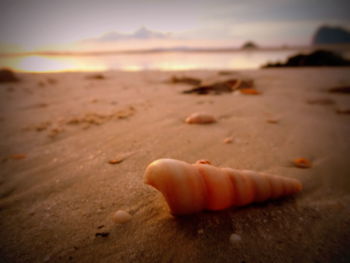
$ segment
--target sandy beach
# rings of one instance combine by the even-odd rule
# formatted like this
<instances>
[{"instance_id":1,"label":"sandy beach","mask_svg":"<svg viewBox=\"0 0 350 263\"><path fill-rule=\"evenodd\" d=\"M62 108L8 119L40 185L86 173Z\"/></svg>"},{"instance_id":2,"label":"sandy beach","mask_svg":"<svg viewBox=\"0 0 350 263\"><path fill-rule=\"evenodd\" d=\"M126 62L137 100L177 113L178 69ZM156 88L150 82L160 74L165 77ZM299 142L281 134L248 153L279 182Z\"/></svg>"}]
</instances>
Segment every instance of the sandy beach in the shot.
<instances>
[{"instance_id":1,"label":"sandy beach","mask_svg":"<svg viewBox=\"0 0 350 263\"><path fill-rule=\"evenodd\" d=\"M349 262L350 254L350 135L350 95L327 92L331 87L350 86L350 68L306 68L302 69L270 69L227 72L209 71L193 71L173 72L151 71L133 72L111 71L100 73L50 73L42 74L18 73L19 83L0 83L1 110L0 115L0 172L0 262L257 262ZM299 179L303 185L303 191L291 197L217 212L205 212L183 217L172 217L161 194L143 183L144 171L148 164L159 158L173 158L192 163L200 159L210 160L215 166L254 170ZM184 83L169 83L172 76L198 78L205 84L234 78L253 81L258 94L245 94L238 91L216 95L182 94L192 86ZM205 112L216 117L217 123L204 125L186 124L184 119L193 112ZM121 209L129 212L133 217L129 222L118 225L113 222L112 213ZM305 158L311 161L312 167L305 169L295 167L292 162L295 158ZM230 237L234 232L242 239L230 243Z\"/></svg>"}]
</instances>

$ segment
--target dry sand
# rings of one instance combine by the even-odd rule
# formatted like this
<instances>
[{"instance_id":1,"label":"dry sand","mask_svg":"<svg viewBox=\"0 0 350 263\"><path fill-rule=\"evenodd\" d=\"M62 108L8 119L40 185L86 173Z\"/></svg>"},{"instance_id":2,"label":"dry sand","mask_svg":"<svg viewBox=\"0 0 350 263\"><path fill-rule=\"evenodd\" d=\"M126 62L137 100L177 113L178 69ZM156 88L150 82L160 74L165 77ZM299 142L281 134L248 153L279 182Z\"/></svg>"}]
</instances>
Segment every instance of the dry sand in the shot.
<instances>
[{"instance_id":1,"label":"dry sand","mask_svg":"<svg viewBox=\"0 0 350 263\"><path fill-rule=\"evenodd\" d=\"M214 71L168 72L106 72L103 79L87 78L89 73L19 74L20 82L0 85L1 112L0 170L0 262L292 262L349 262L350 254L350 115L336 113L350 108L350 95L330 94L325 91L330 87L350 84L350 69L305 69L278 69L234 72L230 75L221 75ZM294 197L238 209L230 209L219 212L204 212L196 215L178 218L171 216L160 193L143 184L144 169L153 160L165 157L194 162L199 159L208 159L215 165L235 168L250 169L296 178L303 182L304 190ZM185 84L166 83L173 75L199 78L208 82L235 77L253 79L261 95L246 95L238 93L215 95L185 95L180 92L190 87ZM209 125L189 125L183 121L190 113L203 111L214 115L219 121ZM125 210L133 216L126 224L114 224L112 217L117 210ZM311 159L313 167L307 169L293 167L292 160L300 157ZM231 143L223 143L229 136ZM321 103L307 103L317 100Z\"/></svg>"}]
</instances>

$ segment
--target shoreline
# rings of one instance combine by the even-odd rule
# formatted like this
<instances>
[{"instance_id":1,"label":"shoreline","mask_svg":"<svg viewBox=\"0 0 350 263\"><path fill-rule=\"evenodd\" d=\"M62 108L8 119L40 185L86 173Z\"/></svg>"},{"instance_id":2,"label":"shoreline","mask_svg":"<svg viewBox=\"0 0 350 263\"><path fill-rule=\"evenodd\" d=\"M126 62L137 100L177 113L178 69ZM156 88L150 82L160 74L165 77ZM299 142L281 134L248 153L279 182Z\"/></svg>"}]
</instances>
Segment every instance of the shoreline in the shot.
<instances>
[{"instance_id":1,"label":"shoreline","mask_svg":"<svg viewBox=\"0 0 350 263\"><path fill-rule=\"evenodd\" d=\"M350 256L347 245L350 241L350 188L348 159L349 151L350 114L336 112L340 109L347 110L350 104L349 95L328 93L328 89L337 86L348 86L350 82L349 68L287 68L262 70L234 70L223 75L211 70L126 72L120 71L52 73L18 73L19 83L0 83L1 113L1 144L0 233L1 237L0 254L5 262L213 262L294 262L329 261L345 262ZM299 179L304 185L303 192L292 197L236 209L232 208L217 212L205 212L185 217L172 217L163 198L158 192L143 184L143 173L148 164L159 158L173 158L192 163L200 159L207 159L217 166L254 170ZM173 76L200 79L204 85L232 79L252 80L259 95L248 95L238 91L216 95L182 94L192 86L186 84L169 82ZM190 113L206 111L217 118L217 123L206 125L190 125L183 122ZM124 224L116 225L111 218L114 212L121 209L131 213L132 219ZM312 161L312 168L303 169L293 166L292 160L302 157ZM240 235L240 242L229 242L232 234ZM232 138L231 143L224 143L225 138ZM96 233L109 233L105 237ZM123 160L113 164L112 160Z\"/></svg>"}]
</instances>

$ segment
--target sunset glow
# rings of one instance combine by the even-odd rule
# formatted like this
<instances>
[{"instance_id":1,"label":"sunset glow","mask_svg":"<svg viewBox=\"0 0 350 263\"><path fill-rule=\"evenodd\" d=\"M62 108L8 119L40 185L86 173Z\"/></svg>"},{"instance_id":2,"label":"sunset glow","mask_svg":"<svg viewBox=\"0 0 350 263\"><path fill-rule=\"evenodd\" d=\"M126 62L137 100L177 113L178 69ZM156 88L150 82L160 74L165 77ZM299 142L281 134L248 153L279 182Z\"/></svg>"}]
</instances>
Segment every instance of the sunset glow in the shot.
<instances>
[{"instance_id":1,"label":"sunset glow","mask_svg":"<svg viewBox=\"0 0 350 263\"><path fill-rule=\"evenodd\" d=\"M94 71L117 70L131 71L152 70L183 70L206 69L213 69L217 70L224 69L252 69L257 68L263 64L269 59L273 61L282 60L294 52L292 51L282 51L270 53L271 52L245 52L214 53L197 53L171 52L148 54L126 54L99 56L40 56L36 55L8 57L0 61L0 67L6 67L21 72L49 72L72 71Z\"/></svg>"},{"instance_id":2,"label":"sunset glow","mask_svg":"<svg viewBox=\"0 0 350 263\"><path fill-rule=\"evenodd\" d=\"M316 28L323 24L337 25L349 28L350 23L348 14L347 1L340 0L305 1L301 0L235 1L220 0L186 1L155 0L145 1L138 0L126 1L118 1L105 0L97 1L69 0L55 1L31 0L5 0L0 3L2 14L0 18L0 53L38 51L85 51L139 49L173 47L238 47L248 40L252 40L262 46L299 45L308 45Z\"/></svg>"}]
</instances>

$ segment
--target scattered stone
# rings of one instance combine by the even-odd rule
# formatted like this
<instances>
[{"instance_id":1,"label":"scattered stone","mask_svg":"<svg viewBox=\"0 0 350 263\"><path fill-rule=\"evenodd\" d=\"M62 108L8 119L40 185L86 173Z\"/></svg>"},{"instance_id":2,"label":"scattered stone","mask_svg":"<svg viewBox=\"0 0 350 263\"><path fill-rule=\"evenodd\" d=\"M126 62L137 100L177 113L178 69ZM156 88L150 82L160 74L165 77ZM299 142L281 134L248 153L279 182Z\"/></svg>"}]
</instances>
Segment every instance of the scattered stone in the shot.
<instances>
[{"instance_id":1,"label":"scattered stone","mask_svg":"<svg viewBox=\"0 0 350 263\"><path fill-rule=\"evenodd\" d=\"M61 127L54 127L49 131L48 136L52 138L53 138L60 134L61 133L65 132L63 131L65 130Z\"/></svg>"},{"instance_id":2,"label":"scattered stone","mask_svg":"<svg viewBox=\"0 0 350 263\"><path fill-rule=\"evenodd\" d=\"M122 110L119 111L115 114L118 119L125 119L133 115L134 115L135 111L135 108L132 106L129 107L129 108Z\"/></svg>"},{"instance_id":3,"label":"scattered stone","mask_svg":"<svg viewBox=\"0 0 350 263\"><path fill-rule=\"evenodd\" d=\"M277 124L281 121L280 120L279 118L271 118L266 120L267 122L268 123L273 124Z\"/></svg>"},{"instance_id":4,"label":"scattered stone","mask_svg":"<svg viewBox=\"0 0 350 263\"><path fill-rule=\"evenodd\" d=\"M95 232L95 237L100 237L98 236L103 237L108 237L110 233L108 232L97 232L96 234Z\"/></svg>"},{"instance_id":5,"label":"scattered stone","mask_svg":"<svg viewBox=\"0 0 350 263\"><path fill-rule=\"evenodd\" d=\"M229 79L225 81L216 82L208 85L204 85L200 86L187 90L186 90L181 93L188 94L195 93L199 95L215 94L218 95L222 93L230 93L236 90L251 89L253 88L254 84L252 80L251 80Z\"/></svg>"},{"instance_id":6,"label":"scattered stone","mask_svg":"<svg viewBox=\"0 0 350 263\"><path fill-rule=\"evenodd\" d=\"M195 85L199 85L201 84L201 80L199 79L194 78L190 77L178 77L174 76L170 79L170 83L176 84L180 83L182 84Z\"/></svg>"},{"instance_id":7,"label":"scattered stone","mask_svg":"<svg viewBox=\"0 0 350 263\"><path fill-rule=\"evenodd\" d=\"M106 78L105 77L103 74L95 74L87 76L88 79L102 80Z\"/></svg>"},{"instance_id":8,"label":"scattered stone","mask_svg":"<svg viewBox=\"0 0 350 263\"><path fill-rule=\"evenodd\" d=\"M254 88L247 88L243 89L240 89L240 91L242 94L249 95L260 95L261 93L262 92L258 91Z\"/></svg>"},{"instance_id":9,"label":"scattered stone","mask_svg":"<svg viewBox=\"0 0 350 263\"><path fill-rule=\"evenodd\" d=\"M340 108L336 110L336 113L339 114L350 114L350 108L346 109L340 109Z\"/></svg>"},{"instance_id":10,"label":"scattered stone","mask_svg":"<svg viewBox=\"0 0 350 263\"><path fill-rule=\"evenodd\" d=\"M233 137L231 136L226 138L225 138L223 142L226 144L231 144L233 141Z\"/></svg>"},{"instance_id":11,"label":"scattered stone","mask_svg":"<svg viewBox=\"0 0 350 263\"><path fill-rule=\"evenodd\" d=\"M40 132L46 130L51 124L51 122L47 121L45 122L44 122L40 124L38 124L35 128L36 131Z\"/></svg>"},{"instance_id":12,"label":"scattered stone","mask_svg":"<svg viewBox=\"0 0 350 263\"><path fill-rule=\"evenodd\" d=\"M122 162L130 156L130 154L120 154L119 156L115 157L115 158L108 161L109 164L118 164Z\"/></svg>"},{"instance_id":13,"label":"scattered stone","mask_svg":"<svg viewBox=\"0 0 350 263\"><path fill-rule=\"evenodd\" d=\"M301 168L311 168L312 166L312 165L311 161L305 158L298 158L293 161L293 162L296 167Z\"/></svg>"},{"instance_id":14,"label":"scattered stone","mask_svg":"<svg viewBox=\"0 0 350 263\"><path fill-rule=\"evenodd\" d=\"M9 82L18 82L19 80L13 72L9 69L0 69L0 83Z\"/></svg>"},{"instance_id":15,"label":"scattered stone","mask_svg":"<svg viewBox=\"0 0 350 263\"><path fill-rule=\"evenodd\" d=\"M207 164L211 165L212 164L211 161L204 159L200 159L202 160L198 160L197 159L196 164Z\"/></svg>"},{"instance_id":16,"label":"scattered stone","mask_svg":"<svg viewBox=\"0 0 350 263\"><path fill-rule=\"evenodd\" d=\"M41 81L39 81L38 84L39 87L45 87L46 86L45 82Z\"/></svg>"},{"instance_id":17,"label":"scattered stone","mask_svg":"<svg viewBox=\"0 0 350 263\"><path fill-rule=\"evenodd\" d=\"M132 218L132 216L127 212L123 210L119 210L113 214L112 218L114 222L118 224L122 224L127 222L131 220Z\"/></svg>"},{"instance_id":18,"label":"scattered stone","mask_svg":"<svg viewBox=\"0 0 350 263\"><path fill-rule=\"evenodd\" d=\"M52 84L56 84L57 82L57 80L53 78L47 78L47 81L46 79L47 83Z\"/></svg>"},{"instance_id":19,"label":"scattered stone","mask_svg":"<svg viewBox=\"0 0 350 263\"><path fill-rule=\"evenodd\" d=\"M223 70L222 71L218 71L218 74L221 75L231 75L237 73L233 71L229 71Z\"/></svg>"},{"instance_id":20,"label":"scattered stone","mask_svg":"<svg viewBox=\"0 0 350 263\"><path fill-rule=\"evenodd\" d=\"M234 245L235 245L241 242L241 236L235 233L234 233L232 234L231 234L229 239L231 244Z\"/></svg>"},{"instance_id":21,"label":"scattered stone","mask_svg":"<svg viewBox=\"0 0 350 263\"><path fill-rule=\"evenodd\" d=\"M332 93L343 94L350 94L350 86L337 86L339 87L335 87L328 89L328 92Z\"/></svg>"}]
</instances>

